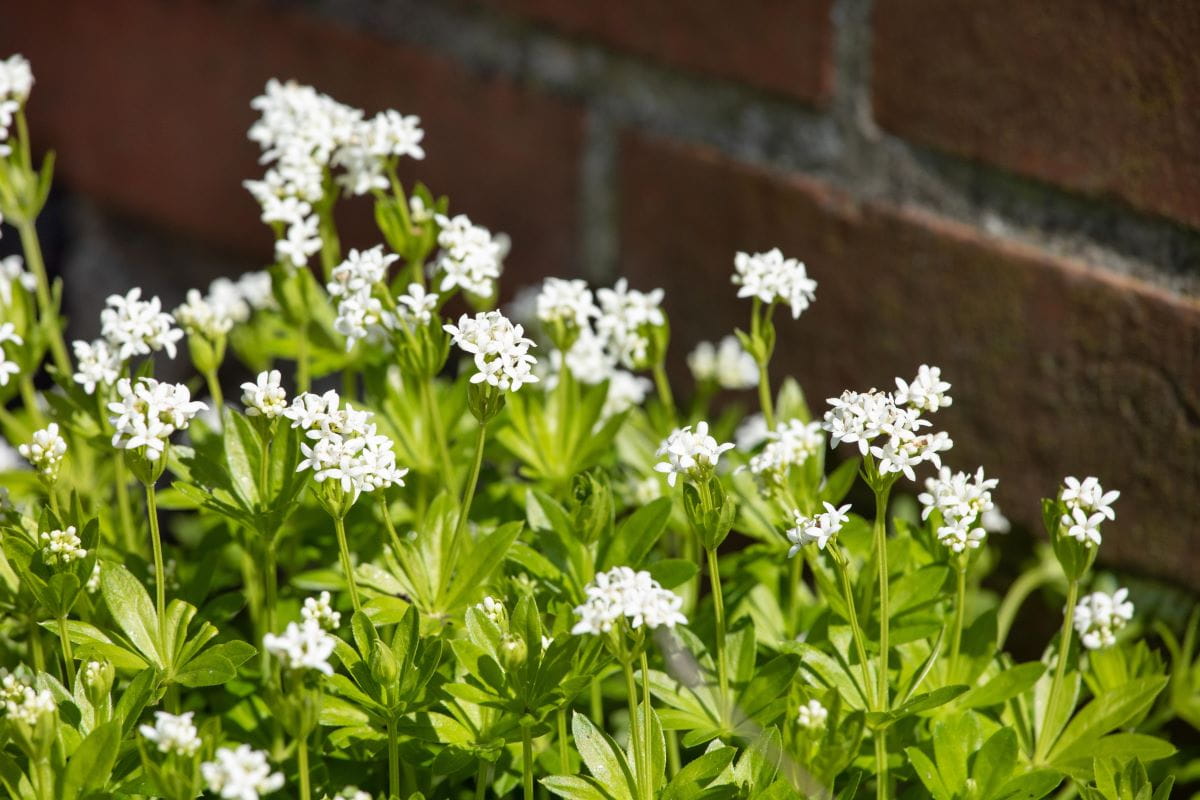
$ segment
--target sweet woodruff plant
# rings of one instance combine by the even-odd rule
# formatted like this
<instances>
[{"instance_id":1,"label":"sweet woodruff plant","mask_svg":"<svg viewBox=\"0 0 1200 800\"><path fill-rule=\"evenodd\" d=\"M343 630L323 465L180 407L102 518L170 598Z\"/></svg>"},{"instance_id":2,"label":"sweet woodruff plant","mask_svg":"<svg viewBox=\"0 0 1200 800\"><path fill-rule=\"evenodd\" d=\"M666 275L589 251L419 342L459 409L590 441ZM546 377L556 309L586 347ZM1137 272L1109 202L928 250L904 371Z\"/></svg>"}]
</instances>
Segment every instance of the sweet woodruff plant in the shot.
<instances>
[{"instance_id":1,"label":"sweet woodruff plant","mask_svg":"<svg viewBox=\"0 0 1200 800\"><path fill-rule=\"evenodd\" d=\"M267 269L191 291L174 311L136 287L106 299L96 340L65 342L60 284L48 280L34 224L50 188L53 157L35 163L24 115L34 81L28 62L16 55L0 63L0 210L25 253L4 259L0 276L0 413L2 478L0 785L7 796L29 800L123 797L465 798L558 796L583 800L833 797L1037 798L1072 787L1088 798L1164 798L1183 761L1162 731L1199 722L1194 621L1183 641L1160 625L1174 669L1153 649L1129 592L1092 573L1119 496L1092 477L1068 479L1042 507L1049 547L1002 597L980 586L996 562L992 535L1008 529L983 468L955 472L951 437L935 424L953 388L937 367L925 365L889 390L849 390L813 411L793 378L769 379L778 319L797 319L817 297L805 264L778 251L735 254L730 292L747 301L748 326L690 354L695 389L680 403L665 368L670 341L663 292L550 278L503 310L495 300L509 244L422 184L401 185L397 165L425 157L419 119L389 110L370 116L305 86L272 81L253 103L265 174L246 183L276 241ZM1062 623L1040 659L1018 663L1003 647L1026 598L1037 589ZM332 212L346 195L372 199L379 244L343 251ZM753 413L709 407L718 393L750 391ZM222 379L249 372L238 396L225 398Z\"/></svg>"}]
</instances>

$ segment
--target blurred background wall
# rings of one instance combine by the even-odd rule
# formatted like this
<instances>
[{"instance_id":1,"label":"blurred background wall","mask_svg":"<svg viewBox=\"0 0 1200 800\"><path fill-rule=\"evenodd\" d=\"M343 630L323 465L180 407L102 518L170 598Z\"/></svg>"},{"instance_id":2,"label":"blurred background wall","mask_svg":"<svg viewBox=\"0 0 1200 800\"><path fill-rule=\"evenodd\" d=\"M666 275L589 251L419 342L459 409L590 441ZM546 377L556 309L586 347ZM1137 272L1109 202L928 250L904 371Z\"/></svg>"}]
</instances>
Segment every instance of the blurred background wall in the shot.
<instances>
[{"instance_id":1,"label":"blurred background wall","mask_svg":"<svg viewBox=\"0 0 1200 800\"><path fill-rule=\"evenodd\" d=\"M1194 584L1200 567L1200 5L1191 0L972 0L446 0L102 0L0 0L0 53L21 52L32 59L37 81L29 110L35 142L59 153L58 192L42 223L54 266L65 277L74 336L91 336L104 295L138 283L173 306L187 288L266 263L271 241L240 181L261 173L245 133L255 116L248 104L271 76L305 82L370 112L389 106L422 117L428 158L410 171L477 221L513 237L507 290L552 273L666 288L677 364L698 339L718 339L747 317L729 282L734 251L777 247L805 261L819 283L817 304L796 323L781 319L776 375L795 374L816 405L842 388L885 387L923 362L941 365L956 397L943 421L957 443L950 463L999 476L1002 509L1014 520L1037 523L1039 496L1053 492L1064 474L1093 474L1123 494L1102 557L1110 563ZM345 215L348 243L374 245L369 206Z\"/></svg>"}]
</instances>

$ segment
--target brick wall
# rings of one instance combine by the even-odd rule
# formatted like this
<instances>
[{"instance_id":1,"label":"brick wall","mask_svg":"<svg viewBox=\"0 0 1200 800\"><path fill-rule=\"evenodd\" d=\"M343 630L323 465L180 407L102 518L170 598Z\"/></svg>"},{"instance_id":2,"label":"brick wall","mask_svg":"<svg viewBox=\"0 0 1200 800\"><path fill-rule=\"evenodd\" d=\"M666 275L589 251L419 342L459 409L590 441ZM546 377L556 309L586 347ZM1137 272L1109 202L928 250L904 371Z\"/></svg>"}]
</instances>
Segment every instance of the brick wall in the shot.
<instances>
[{"instance_id":1,"label":"brick wall","mask_svg":"<svg viewBox=\"0 0 1200 800\"><path fill-rule=\"evenodd\" d=\"M744 321L746 309L726 286L734 250L777 246L805 260L820 284L817 304L798 323L781 326L778 371L794 373L818 399L847 386L883 385L924 361L943 365L957 398L945 421L956 441L955 465L984 464L1001 479L1001 504L1016 520L1035 521L1038 497L1067 473L1094 474L1122 492L1118 530L1108 537L1103 557L1115 564L1188 581L1200 570L1200 115L1200 7L1190 3L903 0L748 0L734 8L714 0L611 0L605 4L547 0L317 0L301 3L123 0L24 3L4 2L0 53L19 50L33 59L38 82L30 113L36 138L60 152L62 268L89 289L73 297L72 311L86 329L105 288L138 275L167 293L267 258L269 242L239 181L259 171L244 132L254 116L247 103L269 76L297 78L370 110L389 106L422 116L429 156L416 172L474 218L513 237L511 269L524 282L552 272L608 280L622 272L642 287L666 287L678 360L698 338L715 338ZM371 243L368 214L346 232L350 242Z\"/></svg>"}]
</instances>

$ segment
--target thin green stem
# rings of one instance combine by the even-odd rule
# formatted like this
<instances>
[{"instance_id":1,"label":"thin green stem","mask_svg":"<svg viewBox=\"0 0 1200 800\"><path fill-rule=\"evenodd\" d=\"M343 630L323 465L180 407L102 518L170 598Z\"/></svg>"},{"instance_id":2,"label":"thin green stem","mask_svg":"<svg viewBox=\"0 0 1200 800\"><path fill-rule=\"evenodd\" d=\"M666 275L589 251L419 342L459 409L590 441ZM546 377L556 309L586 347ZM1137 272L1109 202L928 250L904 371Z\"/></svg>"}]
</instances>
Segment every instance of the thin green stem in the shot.
<instances>
[{"instance_id":1,"label":"thin green stem","mask_svg":"<svg viewBox=\"0 0 1200 800\"><path fill-rule=\"evenodd\" d=\"M954 681L958 673L958 660L961 643L965 612L966 596L966 567L965 558L960 557L956 566L956 588L954 625L952 633L949 667L948 680Z\"/></svg>"},{"instance_id":2,"label":"thin green stem","mask_svg":"<svg viewBox=\"0 0 1200 800\"><path fill-rule=\"evenodd\" d=\"M29 414L34 427L38 429L45 427L45 420L38 403L31 373L22 373L18 382L23 404Z\"/></svg>"},{"instance_id":3,"label":"thin green stem","mask_svg":"<svg viewBox=\"0 0 1200 800\"><path fill-rule=\"evenodd\" d=\"M725 656L726 618L716 550L706 548L711 593L713 598L716 633L715 647L714 651L717 669L719 694L719 711L723 723L727 720L728 680Z\"/></svg>"},{"instance_id":4,"label":"thin green stem","mask_svg":"<svg viewBox=\"0 0 1200 800\"><path fill-rule=\"evenodd\" d=\"M677 413L674 398L664 366L662 362L657 362L653 368L653 376L659 400L665 411L672 426L676 425Z\"/></svg>"},{"instance_id":5,"label":"thin green stem","mask_svg":"<svg viewBox=\"0 0 1200 800\"><path fill-rule=\"evenodd\" d=\"M565 706L559 708L556 714L557 720L557 735L559 755L559 772L562 774L568 774L569 753L569 745L567 721L567 707Z\"/></svg>"},{"instance_id":6,"label":"thin green stem","mask_svg":"<svg viewBox=\"0 0 1200 800\"><path fill-rule=\"evenodd\" d=\"M66 621L66 617L58 617L58 629L64 661L66 669L65 673L67 677L67 687L73 689L75 684L75 669L72 646L67 632Z\"/></svg>"},{"instance_id":7,"label":"thin green stem","mask_svg":"<svg viewBox=\"0 0 1200 800\"><path fill-rule=\"evenodd\" d=\"M224 404L223 393L215 371L213 370L207 370L204 374L209 393L213 401L218 420L222 415Z\"/></svg>"},{"instance_id":8,"label":"thin green stem","mask_svg":"<svg viewBox=\"0 0 1200 800\"><path fill-rule=\"evenodd\" d=\"M1068 588L1063 624L1060 634L1059 646L1054 678L1048 696L1039 737L1035 750L1035 763L1040 763L1047 754L1057 732L1047 731L1046 724L1047 720L1057 719L1060 713L1058 708L1062 701L1062 686L1065 679L1066 669L1072 639L1073 621L1078 592L1078 581L1070 578Z\"/></svg>"},{"instance_id":9,"label":"thin green stem","mask_svg":"<svg viewBox=\"0 0 1200 800\"><path fill-rule=\"evenodd\" d=\"M644 794L645 800L653 800L654 790L653 741L648 657L644 648L640 654L640 661L643 689L643 724L642 743L644 751L644 762L646 766L646 780L644 786Z\"/></svg>"},{"instance_id":10,"label":"thin green stem","mask_svg":"<svg viewBox=\"0 0 1200 800\"><path fill-rule=\"evenodd\" d=\"M889 697L888 672L890 613L889 592L889 572L888 565L886 516L890 491L890 483L884 488L876 493L876 512L874 524L874 537L878 569L879 591L879 602L880 648L877 697L880 711L888 711L890 702Z\"/></svg>"},{"instance_id":11,"label":"thin green stem","mask_svg":"<svg viewBox=\"0 0 1200 800\"><path fill-rule=\"evenodd\" d=\"M126 552L130 554L138 552L138 547L136 533L131 510L131 505L128 487L128 475L123 452L118 450L113 460L119 522L121 526L121 537L125 543Z\"/></svg>"},{"instance_id":12,"label":"thin green stem","mask_svg":"<svg viewBox=\"0 0 1200 800\"><path fill-rule=\"evenodd\" d=\"M159 643L165 643L165 628L166 624L165 605L165 574L155 492L153 484L145 484L145 490L152 548L155 567L155 586L156 604L159 626Z\"/></svg>"},{"instance_id":13,"label":"thin green stem","mask_svg":"<svg viewBox=\"0 0 1200 800\"><path fill-rule=\"evenodd\" d=\"M533 783L533 755L531 730L529 725L523 723L521 727L522 735L522 756L523 790L524 800L533 800L534 796Z\"/></svg>"},{"instance_id":14,"label":"thin green stem","mask_svg":"<svg viewBox=\"0 0 1200 800\"><path fill-rule=\"evenodd\" d=\"M338 541L340 557L353 607L356 612L361 610L361 606L345 530L343 516L334 516L335 528Z\"/></svg>"},{"instance_id":15,"label":"thin green stem","mask_svg":"<svg viewBox=\"0 0 1200 800\"><path fill-rule=\"evenodd\" d=\"M275 545L271 540L267 539L264 543L264 558L263 569L264 591L264 611L263 615L265 631L275 632L275 618L277 599L277 571Z\"/></svg>"},{"instance_id":16,"label":"thin green stem","mask_svg":"<svg viewBox=\"0 0 1200 800\"><path fill-rule=\"evenodd\" d=\"M46 331L52 357L56 367L62 375L71 375L71 369L63 336L51 296L48 277L35 225L31 218L17 223L26 262L36 279L35 289L39 308L40 319Z\"/></svg>"},{"instance_id":17,"label":"thin green stem","mask_svg":"<svg viewBox=\"0 0 1200 800\"><path fill-rule=\"evenodd\" d=\"M40 632L40 628L36 619L31 615L29 619L30 626L29 637L30 654L32 659L35 671L40 673L45 671L45 659Z\"/></svg>"},{"instance_id":18,"label":"thin green stem","mask_svg":"<svg viewBox=\"0 0 1200 800\"><path fill-rule=\"evenodd\" d=\"M450 456L446 433L441 416L440 409L434 397L432 386L434 378L419 380L421 398L426 410L427 419L433 431L435 444L441 462L442 478L444 485L449 486L453 485L454 469Z\"/></svg>"},{"instance_id":19,"label":"thin green stem","mask_svg":"<svg viewBox=\"0 0 1200 800\"><path fill-rule=\"evenodd\" d=\"M300 800L311 800L310 775L307 739L307 734L299 739L297 743L298 775L300 786Z\"/></svg>"},{"instance_id":20,"label":"thin green stem","mask_svg":"<svg viewBox=\"0 0 1200 800\"><path fill-rule=\"evenodd\" d=\"M400 798L400 773L399 742L394 719L389 716L387 725L388 747L388 764L389 798Z\"/></svg>"},{"instance_id":21,"label":"thin green stem","mask_svg":"<svg viewBox=\"0 0 1200 800\"><path fill-rule=\"evenodd\" d=\"M299 327L297 340L296 375L297 391L301 393L308 392L311 386L308 332L309 323L308 319L304 319Z\"/></svg>"},{"instance_id":22,"label":"thin green stem","mask_svg":"<svg viewBox=\"0 0 1200 800\"><path fill-rule=\"evenodd\" d=\"M591 681L589 694L590 708L590 717L599 725L603 725L604 719L602 685L601 680L599 676L594 676Z\"/></svg>"},{"instance_id":23,"label":"thin green stem","mask_svg":"<svg viewBox=\"0 0 1200 800\"><path fill-rule=\"evenodd\" d=\"M787 629L794 635L799 633L798 628L799 599L801 583L803 578L803 558L794 557L790 561L788 575L788 592L787 597L786 620Z\"/></svg>"},{"instance_id":24,"label":"thin green stem","mask_svg":"<svg viewBox=\"0 0 1200 800\"><path fill-rule=\"evenodd\" d=\"M639 793L644 796L644 787L647 782L647 768L644 762L644 750L640 741L642 737L637 725L637 688L633 673L631 657L626 656L621 660L626 683L626 694L629 717L629 727L631 747L634 755Z\"/></svg>"},{"instance_id":25,"label":"thin green stem","mask_svg":"<svg viewBox=\"0 0 1200 800\"><path fill-rule=\"evenodd\" d=\"M775 418L773 402L766 363L759 363L759 374L758 391L761 410L768 429L775 430Z\"/></svg>"},{"instance_id":26,"label":"thin green stem","mask_svg":"<svg viewBox=\"0 0 1200 800\"><path fill-rule=\"evenodd\" d=\"M676 730L669 730L665 732L667 748L668 768L668 780L674 777L681 769L681 762L678 736Z\"/></svg>"},{"instance_id":27,"label":"thin green stem","mask_svg":"<svg viewBox=\"0 0 1200 800\"><path fill-rule=\"evenodd\" d=\"M769 430L774 430L775 426L774 408L769 376L769 363L770 353L763 350L753 354L759 370L758 389L760 408L767 426ZM757 297L753 299L751 313L751 339L757 347L762 347L762 302ZM771 313L773 306L768 306L767 315Z\"/></svg>"},{"instance_id":28,"label":"thin green stem","mask_svg":"<svg viewBox=\"0 0 1200 800\"><path fill-rule=\"evenodd\" d=\"M481 469L486 437L487 423L480 423L478 430L472 466L467 482L464 487L460 508L460 512L451 543L449 563L449 568L443 571L443 580L448 578L457 563L457 559L462 546L462 540L465 535L471 507Z\"/></svg>"},{"instance_id":29,"label":"thin green stem","mask_svg":"<svg viewBox=\"0 0 1200 800\"><path fill-rule=\"evenodd\" d=\"M876 762L876 794L877 800L886 800L890 797L885 728L874 732L874 746Z\"/></svg>"},{"instance_id":30,"label":"thin green stem","mask_svg":"<svg viewBox=\"0 0 1200 800\"><path fill-rule=\"evenodd\" d=\"M844 555L838 549L835 543L830 545L830 553L838 572L844 600L846 604L852 635L862 674L865 699L871 709L878 710L876 694L871 678L864 636L858 616L852 587Z\"/></svg>"},{"instance_id":31,"label":"thin green stem","mask_svg":"<svg viewBox=\"0 0 1200 800\"><path fill-rule=\"evenodd\" d=\"M480 760L477 771L475 791L475 800L484 800L486 793L486 789L491 782L492 764L483 760Z\"/></svg>"}]
</instances>

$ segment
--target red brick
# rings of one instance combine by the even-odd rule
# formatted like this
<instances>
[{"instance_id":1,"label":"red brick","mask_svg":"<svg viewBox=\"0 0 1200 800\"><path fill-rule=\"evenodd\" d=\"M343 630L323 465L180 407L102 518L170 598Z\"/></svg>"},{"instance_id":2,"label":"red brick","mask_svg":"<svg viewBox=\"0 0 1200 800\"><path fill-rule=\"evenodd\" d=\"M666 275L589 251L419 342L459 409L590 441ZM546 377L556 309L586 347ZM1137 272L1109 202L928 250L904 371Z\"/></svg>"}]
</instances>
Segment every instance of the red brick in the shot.
<instances>
[{"instance_id":1,"label":"red brick","mask_svg":"<svg viewBox=\"0 0 1200 800\"><path fill-rule=\"evenodd\" d=\"M937 416L956 444L947 461L961 470L982 464L1000 480L999 500L1006 514L1037 526L1040 497L1054 493L1064 475L1097 475L1107 488L1121 489L1117 522L1107 525L1104 560L1187 581L1200 572L1200 506L1195 502L1200 466L1200 304L1165 295L1138 282L980 234L974 229L905 208L856 201L816 181L758 171L704 151L630 136L623 141L620 165L623 269L637 288L664 287L673 330L672 357L678 360L700 339L715 339L746 322L750 305L737 299L729 280L734 252L778 247L805 261L818 284L816 304L796 322L781 312L774 378L792 374L803 384L815 409L843 388L891 387L893 376L912 376L921 362L940 365L953 385L954 405Z\"/></svg>"},{"instance_id":2,"label":"red brick","mask_svg":"<svg viewBox=\"0 0 1200 800\"><path fill-rule=\"evenodd\" d=\"M1089 0L966 2L959 0L876 0L874 11L873 91L876 117L885 128L911 139L1091 195L1116 197L1141 210L1200 226L1200 61L1200 6L1191 0L1093 2Z\"/></svg>"},{"instance_id":3,"label":"red brick","mask_svg":"<svg viewBox=\"0 0 1200 800\"><path fill-rule=\"evenodd\" d=\"M427 160L405 164L406 173L451 196L454 207L481 223L510 234L515 244L510 264L531 274L568 270L576 258L578 169L583 130L581 111L498 78L481 78L424 50L389 43L302 16L269 12L263 3L155 2L148 0L70 0L60 3L19 3L6 10L0 37L0 53L18 51L31 58L37 80L29 110L35 142L58 151L60 176L74 186L122 210L231 249L270 257L270 235L240 181L260 175L257 147L245 139L256 113L248 106L271 76L311 83L343 101L373 111L393 107L422 116ZM369 206L353 216L345 237L351 242L378 242Z\"/></svg>"},{"instance_id":4,"label":"red brick","mask_svg":"<svg viewBox=\"0 0 1200 800\"><path fill-rule=\"evenodd\" d=\"M831 0L751 0L732 7L723 0L614 0L594 3L553 0L477 0L488 5L552 27L567 34L587 38L688 71L744 83L810 103L827 101L832 85Z\"/></svg>"}]
</instances>

